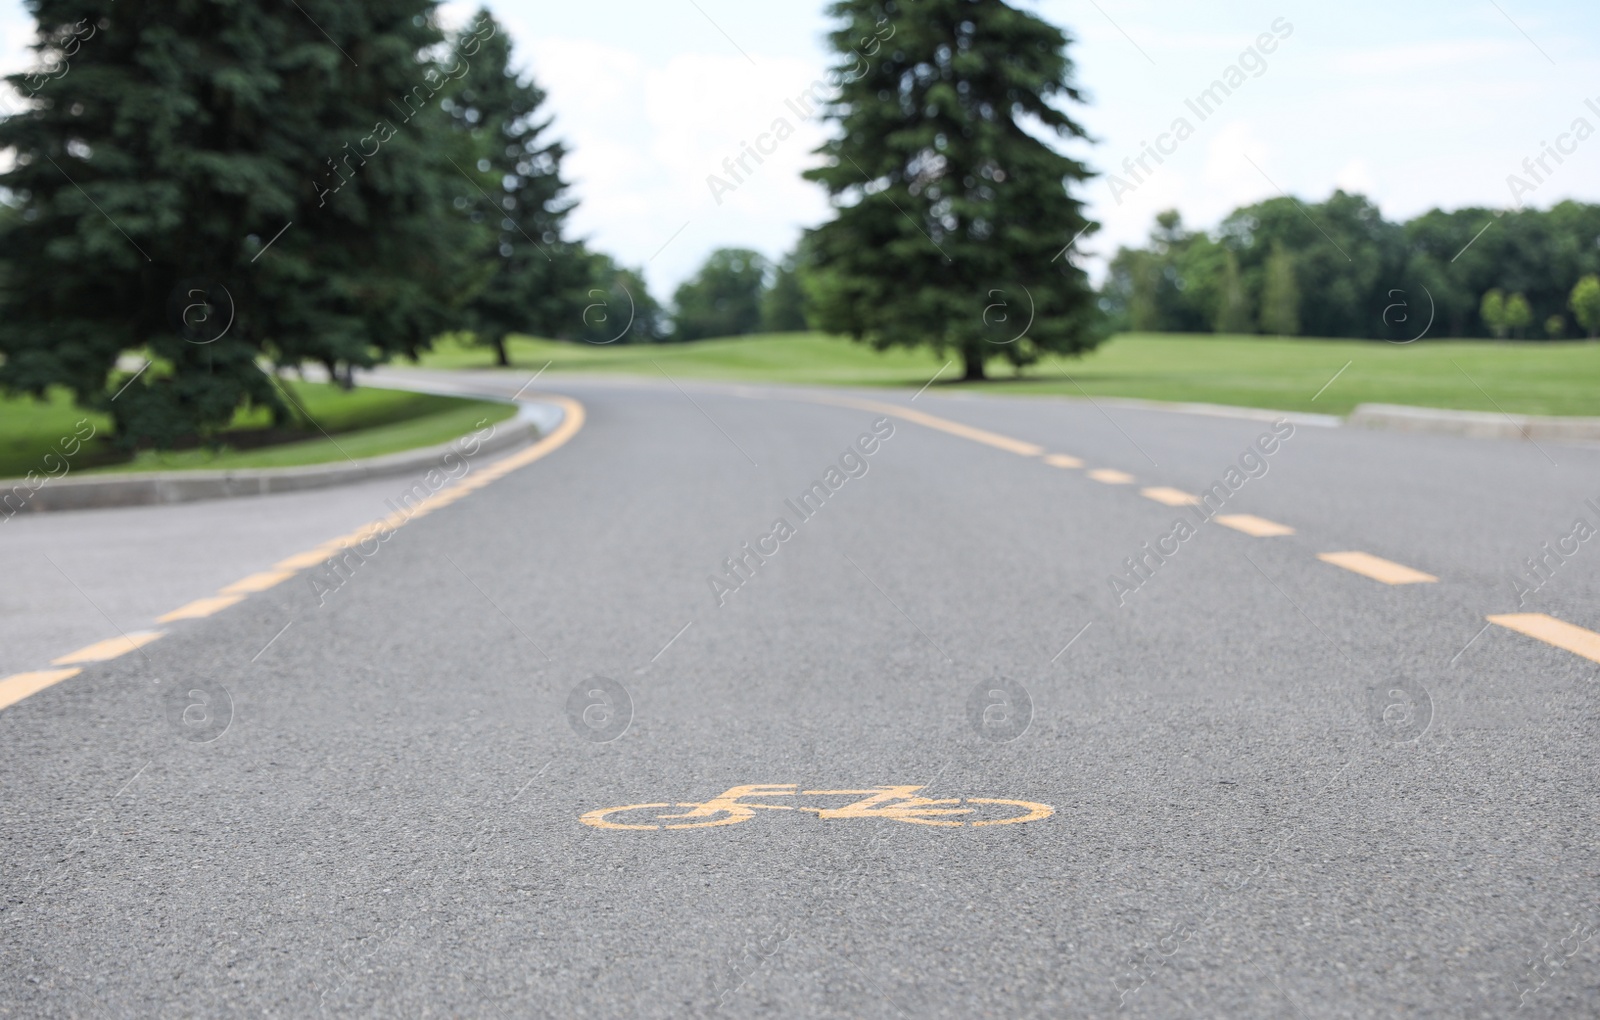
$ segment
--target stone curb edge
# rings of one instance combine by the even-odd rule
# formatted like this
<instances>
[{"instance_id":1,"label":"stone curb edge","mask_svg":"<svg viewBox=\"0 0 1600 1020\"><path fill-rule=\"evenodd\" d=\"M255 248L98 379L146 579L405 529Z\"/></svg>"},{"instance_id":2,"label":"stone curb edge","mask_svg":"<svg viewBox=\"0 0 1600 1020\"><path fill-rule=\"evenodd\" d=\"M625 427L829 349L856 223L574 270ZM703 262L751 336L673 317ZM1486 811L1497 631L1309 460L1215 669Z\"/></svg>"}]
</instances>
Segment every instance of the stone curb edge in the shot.
<instances>
[{"instance_id":1,"label":"stone curb edge","mask_svg":"<svg viewBox=\"0 0 1600 1020\"><path fill-rule=\"evenodd\" d=\"M335 462L297 467L107 475L44 480L14 513L28 513L181 503L191 501L305 491L447 467L446 457L466 457L461 448L465 435L447 443L348 462ZM477 443L474 458L526 445L552 430L565 414L558 405L529 401L519 403L516 417L496 424L491 435ZM30 487L25 479L0 480L0 501L14 489ZM504 397L470 394L478 399L511 403ZM0 522L12 516L4 502L0 502ZM414 387L386 381L388 388L409 389Z\"/></svg>"},{"instance_id":2,"label":"stone curb edge","mask_svg":"<svg viewBox=\"0 0 1600 1020\"><path fill-rule=\"evenodd\" d=\"M1477 438L1566 441L1600 441L1600 417L1553 417L1436 409L1401 405L1377 404L1360 404L1345 421L1349 426L1382 429L1392 431L1443 434Z\"/></svg>"}]
</instances>

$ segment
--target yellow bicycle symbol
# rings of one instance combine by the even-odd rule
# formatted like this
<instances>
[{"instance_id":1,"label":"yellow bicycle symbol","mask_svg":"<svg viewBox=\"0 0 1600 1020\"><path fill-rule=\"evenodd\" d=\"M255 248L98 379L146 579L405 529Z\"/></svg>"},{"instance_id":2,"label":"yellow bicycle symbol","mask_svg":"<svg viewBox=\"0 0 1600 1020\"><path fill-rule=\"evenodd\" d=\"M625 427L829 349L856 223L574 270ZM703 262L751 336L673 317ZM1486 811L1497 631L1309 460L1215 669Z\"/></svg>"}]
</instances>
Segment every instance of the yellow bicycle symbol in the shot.
<instances>
[{"instance_id":1,"label":"yellow bicycle symbol","mask_svg":"<svg viewBox=\"0 0 1600 1020\"><path fill-rule=\"evenodd\" d=\"M694 829L731 825L750 820L758 810L813 812L823 820L877 818L914 824L947 827L974 827L1029 822L1051 817L1054 809L1049 804L997 798L959 798L933 799L916 796L922 785L882 786L864 789L798 791L797 784L738 785L704 802L635 804L595 810L581 816L582 823L596 828L630 830ZM862 798L833 806L767 803L746 798L777 798L798 796Z\"/></svg>"}]
</instances>

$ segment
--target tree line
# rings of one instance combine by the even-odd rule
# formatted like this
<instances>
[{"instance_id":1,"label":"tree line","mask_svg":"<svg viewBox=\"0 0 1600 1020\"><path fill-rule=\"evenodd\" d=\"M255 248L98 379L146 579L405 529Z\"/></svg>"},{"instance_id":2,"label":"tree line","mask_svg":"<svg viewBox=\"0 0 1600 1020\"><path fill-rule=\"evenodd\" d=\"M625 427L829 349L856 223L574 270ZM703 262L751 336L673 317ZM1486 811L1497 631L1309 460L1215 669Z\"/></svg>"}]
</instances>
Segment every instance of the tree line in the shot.
<instances>
[{"instance_id":1,"label":"tree line","mask_svg":"<svg viewBox=\"0 0 1600 1020\"><path fill-rule=\"evenodd\" d=\"M456 32L442 29L428 0L300 0L298 4L165 2L153 0L28 0L37 22L36 71L7 79L25 103L0 121L0 146L15 157L0 183L0 388L37 395L64 385L81 405L108 413L121 444L165 446L225 429L241 406L267 407L280 425L302 414L278 383L275 368L318 363L348 386L354 369L422 352L441 334L464 331L506 360L504 340L512 331L611 342L622 317L603 312L649 296L638 273L566 236L570 201L542 90L511 67L511 40L486 9ZM660 329L657 310L649 306L619 328L644 333ZM126 367L130 351L149 357L139 368Z\"/></svg>"},{"instance_id":2,"label":"tree line","mask_svg":"<svg viewBox=\"0 0 1600 1020\"><path fill-rule=\"evenodd\" d=\"M1038 137L1087 140L1072 108L1082 102L1066 31L1003 0L837 0L829 8L836 61L817 96L831 133L806 177L827 191L834 213L776 265L745 249L720 250L676 294L671 315L652 300L640 273L569 235L572 200L542 89L511 64L511 40L486 9L455 32L440 26L437 0L238 0L26 0L37 23L36 70L7 79L22 103L0 120L0 148L13 158L0 177L0 391L42 396L58 386L111 419L118 444L167 446L217 435L243 407L267 408L278 425L303 416L278 374L310 362L349 386L356 369L422 354L442 335L467 335L507 362L506 337L522 333L601 345L816 327L875 347L926 346L960 361L965 379L982 378L991 360L1024 367L1048 352L1083 353L1106 336L1106 321L1072 247L1095 230L1077 193L1091 172Z\"/></svg>"},{"instance_id":3,"label":"tree line","mask_svg":"<svg viewBox=\"0 0 1600 1020\"><path fill-rule=\"evenodd\" d=\"M1562 339L1596 336L1600 320L1600 206L1567 201L1546 210L1435 209L1403 223L1388 222L1367 198L1338 190L1323 203L1305 204L1284 196L1234 210L1214 232L1188 230L1175 210L1159 214L1145 246L1118 249L1102 289L1101 302L1115 328L1142 331L1245 333L1410 340L1426 329L1429 336Z\"/></svg>"},{"instance_id":4,"label":"tree line","mask_svg":"<svg viewBox=\"0 0 1600 1020\"><path fill-rule=\"evenodd\" d=\"M1160 215L1146 247L1120 249L1098 294L1078 264L1073 247L1096 230L1078 194L1093 171L1041 139L1088 141L1073 112L1082 101L1066 31L1003 0L834 0L833 67L813 88L830 131L806 177L827 192L833 214L776 264L747 249L720 249L676 292L670 313L651 298L640 272L570 236L573 204L543 90L511 64L511 39L485 9L455 32L440 27L437 0L238 0L26 0L37 22L36 70L7 79L22 103L0 120L0 148L13 158L0 177L0 391L38 395L65 386L82 406L109 414L119 444L165 446L217 434L245 407L267 408L280 425L302 413L278 382L279 370L313 363L348 385L355 369L422 354L443 334L468 336L507 363L506 337L520 333L601 345L816 328L877 347L929 347L978 380L995 359L1022 369L1047 353L1081 355L1117 328L1408 339L1424 320L1433 336L1575 337L1600 327L1600 208L1567 201L1547 211L1435 210L1403 224L1387 223L1368 199L1340 191L1315 206L1278 198L1236 210L1212 233L1187 230L1175 212Z\"/></svg>"}]
</instances>

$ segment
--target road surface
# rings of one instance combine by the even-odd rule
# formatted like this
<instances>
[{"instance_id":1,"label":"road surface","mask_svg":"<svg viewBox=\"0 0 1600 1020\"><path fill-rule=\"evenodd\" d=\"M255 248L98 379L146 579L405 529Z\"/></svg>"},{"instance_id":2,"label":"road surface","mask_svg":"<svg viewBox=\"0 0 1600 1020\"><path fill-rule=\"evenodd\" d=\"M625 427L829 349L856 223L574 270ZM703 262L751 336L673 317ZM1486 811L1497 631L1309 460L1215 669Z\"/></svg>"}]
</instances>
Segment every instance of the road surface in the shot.
<instances>
[{"instance_id":1,"label":"road surface","mask_svg":"<svg viewBox=\"0 0 1600 1020\"><path fill-rule=\"evenodd\" d=\"M1579 518L1599 529L1600 448L1415 436L1068 401L818 390L545 378L534 388L572 402L561 434L433 488L391 479L344 490L166 507L18 516L0 527L7 584L0 664L12 703L0 713L0 1016L829 1017L1567 1017L1600 1015L1600 792L1593 751L1600 733L1600 542L1573 536ZM484 376L475 385L509 395L527 379Z\"/></svg>"}]
</instances>

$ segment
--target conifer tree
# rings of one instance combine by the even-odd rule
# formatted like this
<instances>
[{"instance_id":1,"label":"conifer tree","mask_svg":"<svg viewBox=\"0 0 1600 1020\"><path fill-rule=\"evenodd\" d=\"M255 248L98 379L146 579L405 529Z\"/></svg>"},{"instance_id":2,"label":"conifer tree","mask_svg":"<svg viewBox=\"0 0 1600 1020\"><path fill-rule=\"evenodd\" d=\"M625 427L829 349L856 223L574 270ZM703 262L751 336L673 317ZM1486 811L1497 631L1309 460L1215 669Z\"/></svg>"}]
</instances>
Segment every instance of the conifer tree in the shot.
<instances>
[{"instance_id":1,"label":"conifer tree","mask_svg":"<svg viewBox=\"0 0 1600 1020\"><path fill-rule=\"evenodd\" d=\"M1084 164L1035 138L1030 127L1069 141L1086 139L1084 129L1058 104L1081 102L1065 32L1003 0L838 0L829 10L840 22L830 39L839 56L839 93L825 113L839 133L818 150L826 164L805 174L828 189L837 213L810 238L816 261L807 283L819 326L883 347L925 345L959 354L968 379L982 379L987 359L998 355L1021 367L1047 351L1077 353L1095 346L1102 329L1097 303L1084 273L1070 261L1069 247L1093 228L1072 189L1091 176Z\"/></svg>"},{"instance_id":2,"label":"conifer tree","mask_svg":"<svg viewBox=\"0 0 1600 1020\"><path fill-rule=\"evenodd\" d=\"M805 297L802 279L801 251L797 250L788 255L774 267L772 284L761 296L761 327L764 332L773 333L802 331L807 329Z\"/></svg>"},{"instance_id":3,"label":"conifer tree","mask_svg":"<svg viewBox=\"0 0 1600 1020\"><path fill-rule=\"evenodd\" d=\"M480 343L494 348L499 366L510 365L505 339L512 332L548 337L565 336L581 331L590 269L584 250L563 240L564 222L575 203L564 194L568 185L560 176L565 147L550 137L551 120L539 113L547 95L531 80L525 80L511 64L511 42L501 27L484 8L462 33L482 41L447 106L455 126L473 139L482 189L472 213L496 231L484 258L495 270L467 309L466 324Z\"/></svg>"},{"instance_id":4,"label":"conifer tree","mask_svg":"<svg viewBox=\"0 0 1600 1020\"><path fill-rule=\"evenodd\" d=\"M471 189L447 161L456 142L435 100L449 71L418 56L441 42L432 0L297 0L296 4L221 3L210 0L27 0L40 28L36 54L47 75L10 77L25 106L0 122L0 146L15 151L15 164L0 180L18 208L15 223L0 233L0 259L7 268L0 294L0 386L34 394L65 384L84 406L110 411L121 442L165 444L225 427L241 405L268 406L281 418L293 413L260 363L322 363L338 378L395 354L416 354L444 326L472 280L473 228L453 205ZM114 369L120 354L146 351L153 362L135 378Z\"/></svg>"}]
</instances>

